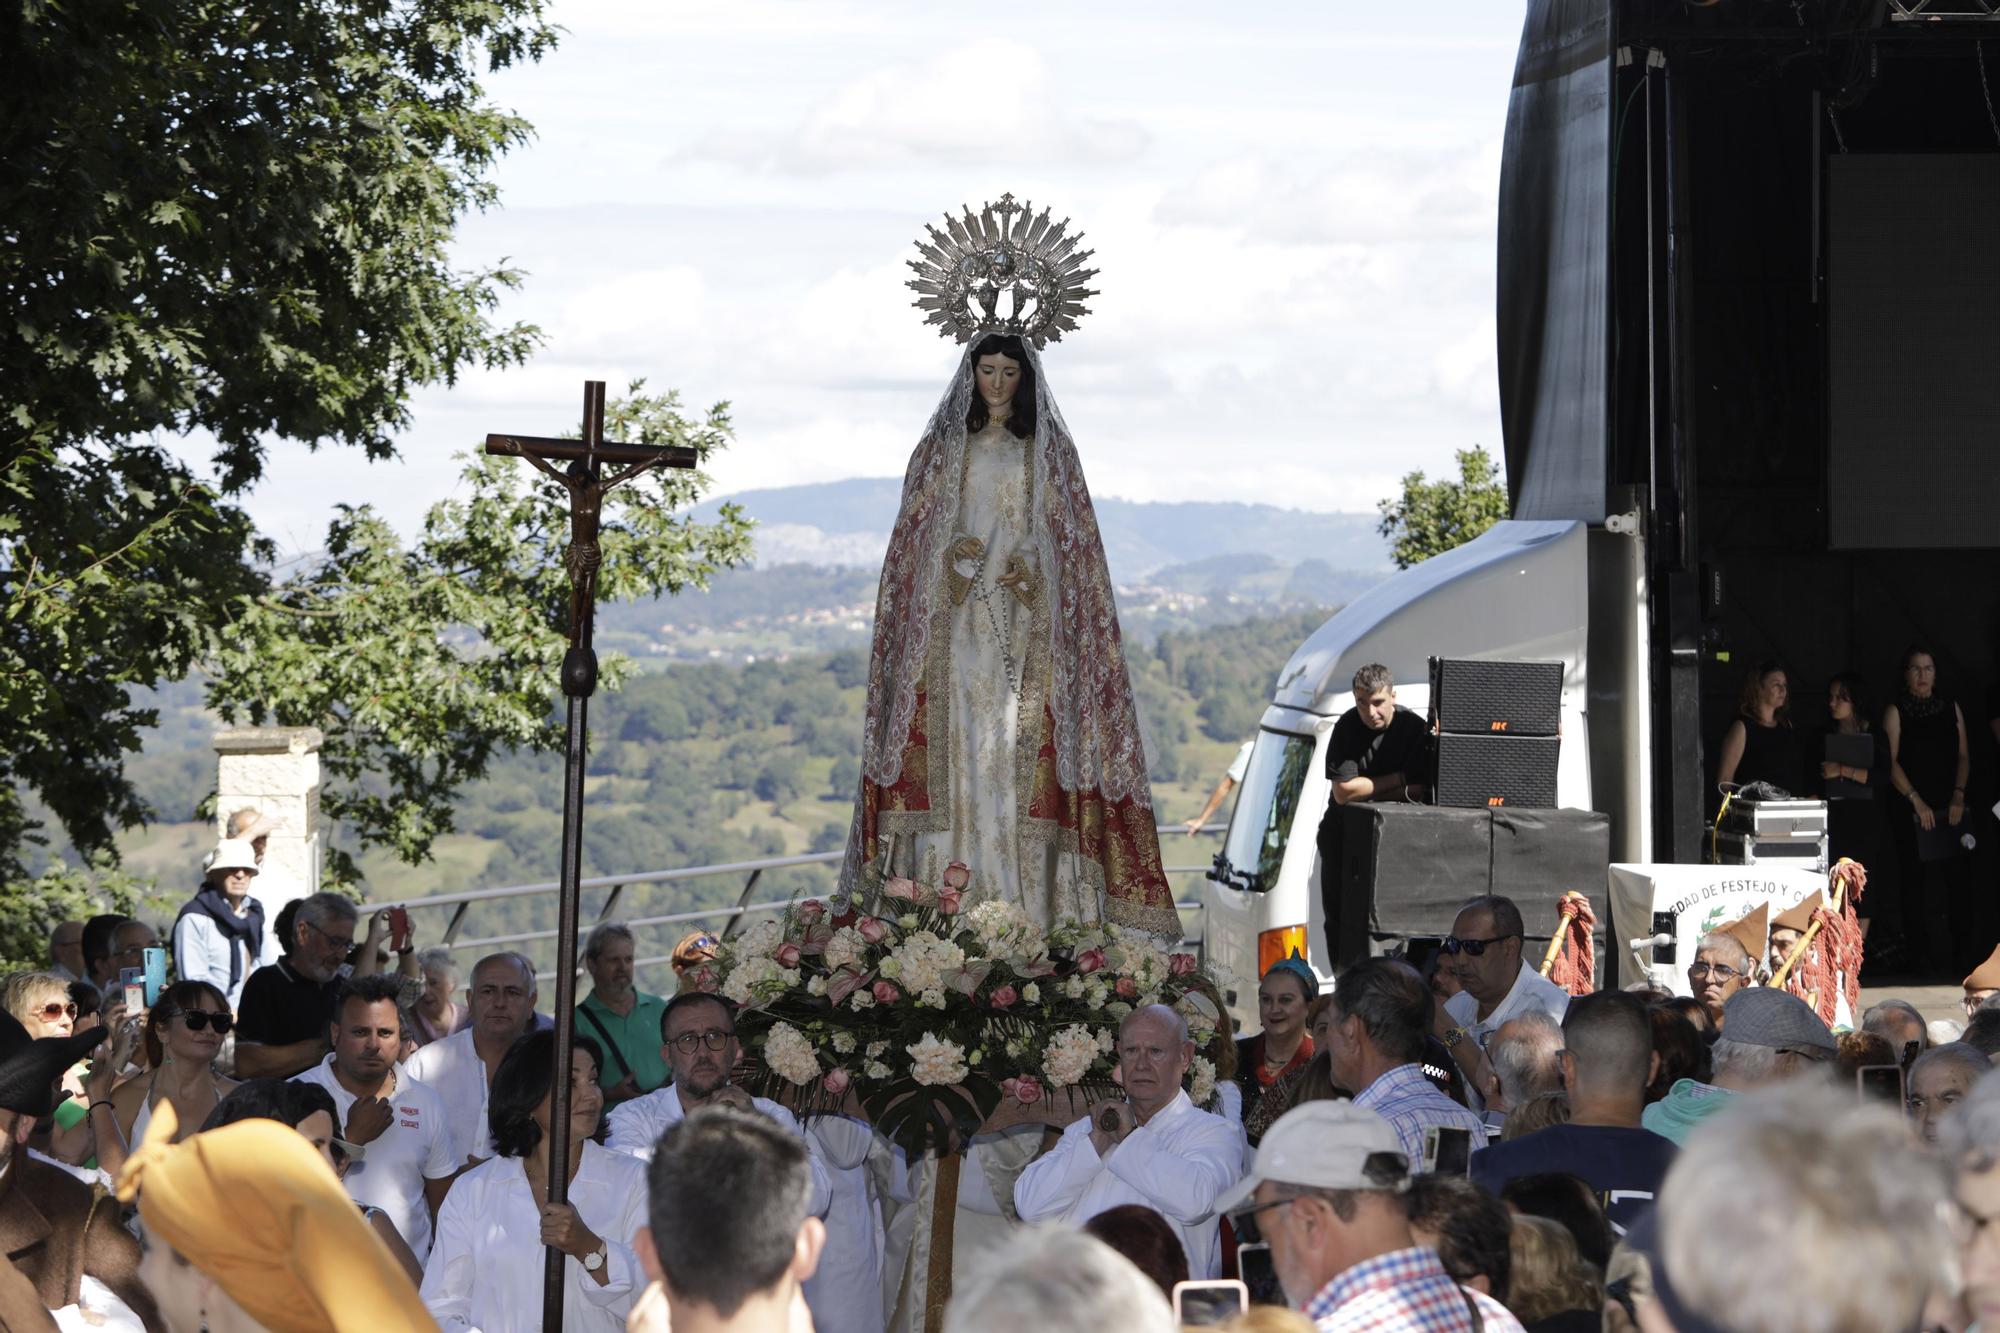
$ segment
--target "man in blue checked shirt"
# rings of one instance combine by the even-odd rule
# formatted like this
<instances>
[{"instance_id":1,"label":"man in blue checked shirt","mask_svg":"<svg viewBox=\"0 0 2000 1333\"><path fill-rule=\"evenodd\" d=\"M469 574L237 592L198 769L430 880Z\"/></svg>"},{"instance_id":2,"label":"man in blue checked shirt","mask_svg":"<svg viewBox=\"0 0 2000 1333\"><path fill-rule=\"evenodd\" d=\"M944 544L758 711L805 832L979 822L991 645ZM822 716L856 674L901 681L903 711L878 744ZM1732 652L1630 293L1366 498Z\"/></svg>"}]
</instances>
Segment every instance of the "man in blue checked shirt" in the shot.
<instances>
[{"instance_id":1,"label":"man in blue checked shirt","mask_svg":"<svg viewBox=\"0 0 2000 1333\"><path fill-rule=\"evenodd\" d=\"M1409 1174L1399 1135L1383 1117L1350 1102L1313 1100L1288 1111L1264 1134L1249 1176L1217 1201L1245 1243L1258 1236L1269 1244L1274 1270L1288 1297L1324 1333L1521 1333L1522 1326L1498 1301L1454 1282L1434 1250L1418 1245L1411 1232L1405 1197Z\"/></svg>"},{"instance_id":2,"label":"man in blue checked shirt","mask_svg":"<svg viewBox=\"0 0 2000 1333\"><path fill-rule=\"evenodd\" d=\"M1480 1116L1439 1091L1425 1074L1422 1063L1435 1000L1420 974L1401 961L1374 957L1343 969L1334 988L1327 1044L1332 1075L1339 1086L1356 1089L1354 1105L1376 1112L1392 1126L1411 1165L1422 1163L1426 1131L1435 1127L1466 1128L1475 1144L1485 1143L1485 1128Z\"/></svg>"}]
</instances>

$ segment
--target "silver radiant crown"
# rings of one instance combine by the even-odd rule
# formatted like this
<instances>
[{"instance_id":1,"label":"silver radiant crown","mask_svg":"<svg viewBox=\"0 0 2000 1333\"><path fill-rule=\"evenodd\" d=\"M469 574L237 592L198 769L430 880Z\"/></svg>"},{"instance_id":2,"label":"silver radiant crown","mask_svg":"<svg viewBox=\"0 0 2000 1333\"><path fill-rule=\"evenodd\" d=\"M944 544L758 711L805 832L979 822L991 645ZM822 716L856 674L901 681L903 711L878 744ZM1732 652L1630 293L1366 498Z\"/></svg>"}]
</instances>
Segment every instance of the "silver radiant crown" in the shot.
<instances>
[{"instance_id":1,"label":"silver radiant crown","mask_svg":"<svg viewBox=\"0 0 2000 1333\"><path fill-rule=\"evenodd\" d=\"M907 261L918 277L905 284L920 295L914 305L927 312L925 322L963 343L983 334L1012 334L1030 340L1037 349L1069 332L1089 310L1081 302L1099 293L1084 286L1098 271L1082 267L1094 252L1078 249L1082 233L1069 233L1069 218L1051 225L1047 208L1037 215L1005 193L997 203L986 203L976 215L967 205L961 219L945 214L945 229L927 225L928 239L916 242L923 258Z\"/></svg>"}]
</instances>

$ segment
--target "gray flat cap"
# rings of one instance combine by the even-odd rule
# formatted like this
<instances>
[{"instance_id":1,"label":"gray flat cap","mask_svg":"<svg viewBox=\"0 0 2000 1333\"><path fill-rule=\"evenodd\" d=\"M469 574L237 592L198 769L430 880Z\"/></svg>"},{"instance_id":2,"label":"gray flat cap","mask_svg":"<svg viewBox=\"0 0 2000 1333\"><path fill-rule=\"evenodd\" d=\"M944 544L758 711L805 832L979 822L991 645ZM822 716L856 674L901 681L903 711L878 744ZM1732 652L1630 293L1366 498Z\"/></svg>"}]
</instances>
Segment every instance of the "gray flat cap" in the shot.
<instances>
[{"instance_id":1,"label":"gray flat cap","mask_svg":"<svg viewBox=\"0 0 2000 1333\"><path fill-rule=\"evenodd\" d=\"M1750 987L1736 992L1724 1006L1722 1036L1737 1042L1783 1049L1818 1050L1830 1057L1837 1053L1837 1043L1827 1027L1806 1003L1785 991L1768 987Z\"/></svg>"}]
</instances>

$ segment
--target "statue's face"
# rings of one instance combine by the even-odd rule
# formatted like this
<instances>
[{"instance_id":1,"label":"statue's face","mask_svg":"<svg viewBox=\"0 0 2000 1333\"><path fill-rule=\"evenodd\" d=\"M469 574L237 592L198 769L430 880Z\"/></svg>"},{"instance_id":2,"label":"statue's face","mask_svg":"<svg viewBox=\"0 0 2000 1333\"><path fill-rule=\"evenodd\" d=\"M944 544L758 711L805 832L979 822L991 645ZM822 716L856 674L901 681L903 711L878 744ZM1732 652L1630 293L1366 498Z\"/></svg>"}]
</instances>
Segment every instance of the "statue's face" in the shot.
<instances>
[{"instance_id":1,"label":"statue's face","mask_svg":"<svg viewBox=\"0 0 2000 1333\"><path fill-rule=\"evenodd\" d=\"M1019 387L1021 371L1021 363L1004 355L995 353L978 357L975 363L975 375L976 387L990 407L1002 407L1011 403Z\"/></svg>"}]
</instances>

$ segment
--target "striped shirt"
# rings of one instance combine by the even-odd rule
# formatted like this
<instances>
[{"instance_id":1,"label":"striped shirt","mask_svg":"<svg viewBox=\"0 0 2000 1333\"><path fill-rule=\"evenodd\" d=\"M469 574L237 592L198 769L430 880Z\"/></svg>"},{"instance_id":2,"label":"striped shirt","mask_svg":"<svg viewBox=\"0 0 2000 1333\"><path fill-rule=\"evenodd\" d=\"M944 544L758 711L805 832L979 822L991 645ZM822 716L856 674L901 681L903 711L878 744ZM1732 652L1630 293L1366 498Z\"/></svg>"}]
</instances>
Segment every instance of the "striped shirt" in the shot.
<instances>
[{"instance_id":1,"label":"striped shirt","mask_svg":"<svg viewBox=\"0 0 2000 1333\"><path fill-rule=\"evenodd\" d=\"M1464 1128L1471 1134L1475 1149L1486 1142L1486 1129L1479 1115L1442 1094L1423 1073L1420 1064L1410 1063L1390 1068L1352 1099L1355 1106L1375 1111L1395 1127L1413 1174L1421 1170L1426 1129L1436 1126Z\"/></svg>"},{"instance_id":2,"label":"striped shirt","mask_svg":"<svg viewBox=\"0 0 2000 1333\"><path fill-rule=\"evenodd\" d=\"M1330 1281L1302 1310L1321 1333L1521 1333L1522 1325L1505 1307L1483 1294L1460 1287L1445 1270L1435 1250L1421 1247L1393 1251L1361 1262Z\"/></svg>"}]
</instances>

